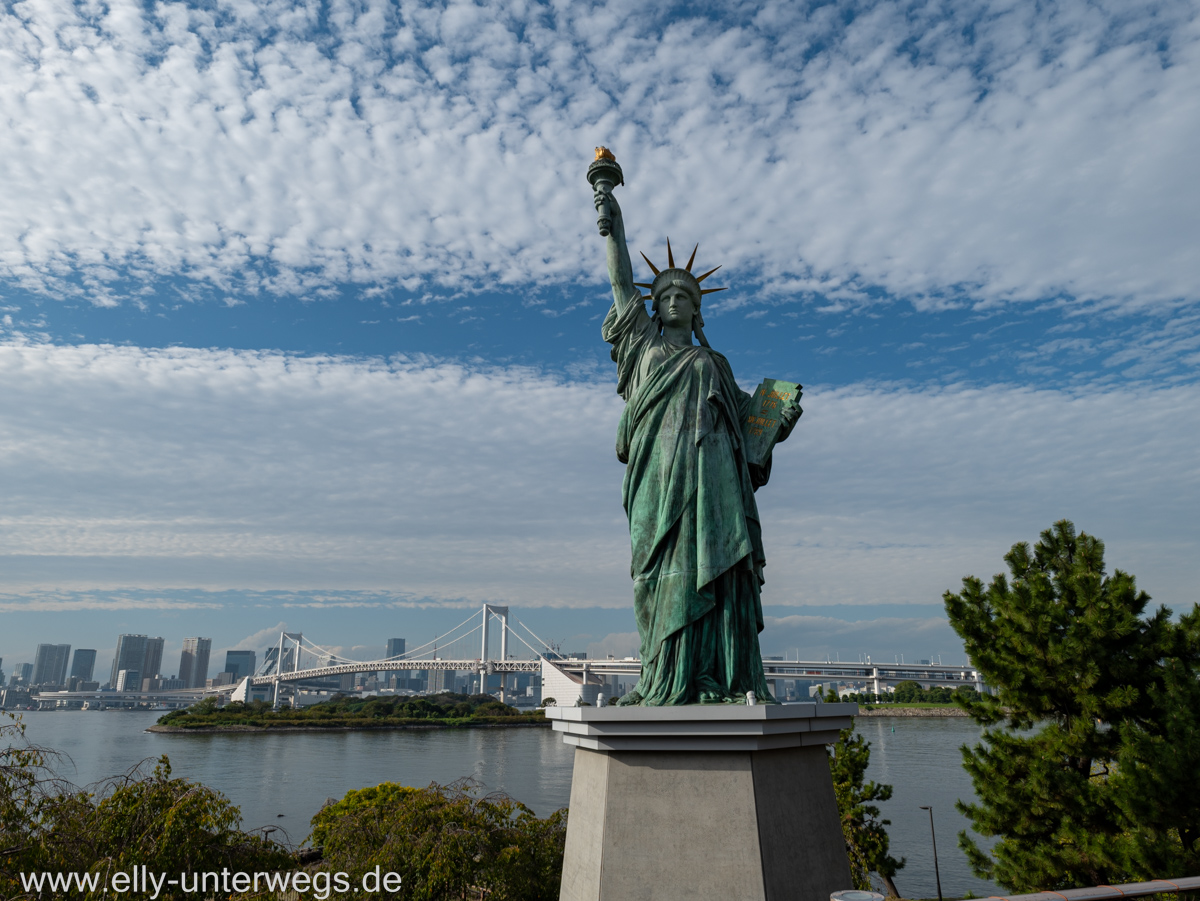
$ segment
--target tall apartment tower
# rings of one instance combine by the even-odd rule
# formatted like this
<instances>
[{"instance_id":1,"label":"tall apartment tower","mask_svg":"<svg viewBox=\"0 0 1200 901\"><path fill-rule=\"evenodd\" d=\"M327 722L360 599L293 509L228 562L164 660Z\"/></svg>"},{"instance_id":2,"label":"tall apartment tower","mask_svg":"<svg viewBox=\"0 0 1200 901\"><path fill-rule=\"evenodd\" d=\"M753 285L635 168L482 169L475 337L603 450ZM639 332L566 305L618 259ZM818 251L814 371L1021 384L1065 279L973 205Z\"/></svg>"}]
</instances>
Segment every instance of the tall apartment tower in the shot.
<instances>
[{"instance_id":1,"label":"tall apartment tower","mask_svg":"<svg viewBox=\"0 0 1200 901\"><path fill-rule=\"evenodd\" d=\"M239 683L243 679L254 674L257 663L256 651L250 650L231 650L226 652L226 659L224 671L234 674L234 683Z\"/></svg>"},{"instance_id":2,"label":"tall apartment tower","mask_svg":"<svg viewBox=\"0 0 1200 901\"><path fill-rule=\"evenodd\" d=\"M150 638L143 634L123 634L119 636L111 672L110 683L115 688L121 670L135 672L144 677L151 677L161 674L161 666L164 643L163 637Z\"/></svg>"},{"instance_id":3,"label":"tall apartment tower","mask_svg":"<svg viewBox=\"0 0 1200 901\"><path fill-rule=\"evenodd\" d=\"M118 675L122 670L142 672L142 663L146 654L146 646L147 636L143 634L123 634L119 636L112 666L110 684L115 689L118 684Z\"/></svg>"},{"instance_id":4,"label":"tall apartment tower","mask_svg":"<svg viewBox=\"0 0 1200 901\"><path fill-rule=\"evenodd\" d=\"M141 673L143 678L153 677L161 675L162 659L165 641L162 637L146 638L146 651L142 663Z\"/></svg>"},{"instance_id":5,"label":"tall apartment tower","mask_svg":"<svg viewBox=\"0 0 1200 901\"><path fill-rule=\"evenodd\" d=\"M208 678L211 638L184 638L178 673L178 677L183 683L184 688L191 688L204 687Z\"/></svg>"},{"instance_id":6,"label":"tall apartment tower","mask_svg":"<svg viewBox=\"0 0 1200 901\"><path fill-rule=\"evenodd\" d=\"M77 677L84 681L91 681L93 677L96 657L96 649L75 649L70 673L70 677Z\"/></svg>"},{"instance_id":7,"label":"tall apartment tower","mask_svg":"<svg viewBox=\"0 0 1200 901\"><path fill-rule=\"evenodd\" d=\"M39 644L36 652L31 684L36 685L52 685L59 686L65 684L67 668L70 658L71 645L67 644L59 645Z\"/></svg>"}]
</instances>

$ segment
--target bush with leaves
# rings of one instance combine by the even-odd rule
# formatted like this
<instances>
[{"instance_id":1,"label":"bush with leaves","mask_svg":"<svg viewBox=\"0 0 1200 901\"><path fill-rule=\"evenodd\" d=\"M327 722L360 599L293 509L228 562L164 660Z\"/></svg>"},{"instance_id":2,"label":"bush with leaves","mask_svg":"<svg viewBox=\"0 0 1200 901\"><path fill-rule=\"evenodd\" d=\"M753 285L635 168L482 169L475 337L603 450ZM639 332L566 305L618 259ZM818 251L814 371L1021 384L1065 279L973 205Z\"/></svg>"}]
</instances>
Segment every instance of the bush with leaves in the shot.
<instances>
[{"instance_id":1,"label":"bush with leaves","mask_svg":"<svg viewBox=\"0 0 1200 901\"><path fill-rule=\"evenodd\" d=\"M963 832L959 840L976 874L1019 892L1116 883L1200 872L1200 802L1194 788L1200 781L1200 606L1174 624L1166 607L1142 617L1150 596L1137 589L1133 576L1118 570L1105 575L1103 543L1064 520L1042 533L1036 547L1016 543L1005 557L1011 576L996 575L988 587L975 577L964 578L962 592L944 594L949 620L994 694L958 701L985 730L982 745L963 749L964 765L973 779L977 802L958 805L980 835L1000 837L989 856Z\"/></svg>"},{"instance_id":2,"label":"bush with leaves","mask_svg":"<svg viewBox=\"0 0 1200 901\"><path fill-rule=\"evenodd\" d=\"M20 873L38 869L45 859L44 833L46 816L60 795L60 787L49 766L51 753L27 743L23 722L12 714L0 713L0 775L0 899L16 897L20 891Z\"/></svg>"},{"instance_id":3,"label":"bush with leaves","mask_svg":"<svg viewBox=\"0 0 1200 901\"><path fill-rule=\"evenodd\" d=\"M162 757L149 773L140 767L89 792L79 791L54 778L47 764L49 752L25 745L19 723L0 728L10 745L0 752L0 899L32 898L100 898L104 893L45 889L36 896L26 894L20 880L20 873L61 873L100 874L102 887L114 873L146 865L148 872L183 873L233 871L268 871L295 867L295 857L283 847L259 835L239 830L240 812L221 793L189 780L172 778L168 760ZM182 901L190 896L179 886L164 885L158 897L164 901Z\"/></svg>"},{"instance_id":4,"label":"bush with leaves","mask_svg":"<svg viewBox=\"0 0 1200 901\"><path fill-rule=\"evenodd\" d=\"M313 831L309 841L323 853L319 868L349 873L353 884L360 884L363 875L377 868L402 875L402 889L393 896L420 901L439 899L486 897L492 901L549 901L558 897L565 839L566 811L561 810L544 819L504 794L475 795L466 781L446 786L433 785L420 789L389 783L350 792L341 800L324 808L312 819Z\"/></svg>"}]
</instances>

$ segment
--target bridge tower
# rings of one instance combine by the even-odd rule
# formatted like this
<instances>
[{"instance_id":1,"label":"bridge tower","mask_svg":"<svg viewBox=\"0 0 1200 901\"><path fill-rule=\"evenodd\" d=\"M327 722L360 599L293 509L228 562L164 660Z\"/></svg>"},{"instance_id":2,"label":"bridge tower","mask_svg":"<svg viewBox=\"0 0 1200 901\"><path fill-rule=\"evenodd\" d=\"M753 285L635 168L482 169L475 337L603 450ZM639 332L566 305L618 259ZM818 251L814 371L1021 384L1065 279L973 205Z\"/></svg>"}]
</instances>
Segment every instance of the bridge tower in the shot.
<instances>
[{"instance_id":1,"label":"bridge tower","mask_svg":"<svg viewBox=\"0 0 1200 901\"><path fill-rule=\"evenodd\" d=\"M491 671L489 652L489 625L492 617L497 617L501 621L500 644L500 661L507 659L509 625L508 627L509 608L505 606L490 605L485 603L483 607L482 634L482 644L480 664L481 680L481 693L486 694L486 687L487 677ZM501 701L504 702L507 685L507 674L501 674Z\"/></svg>"},{"instance_id":2,"label":"bridge tower","mask_svg":"<svg viewBox=\"0 0 1200 901\"><path fill-rule=\"evenodd\" d=\"M286 671L295 672L300 671L300 659L302 640L302 633L295 633L281 632L276 651L274 671L275 676L272 701L273 709L279 709L281 698L281 686L280 677L289 662L286 652L291 649L290 666Z\"/></svg>"}]
</instances>

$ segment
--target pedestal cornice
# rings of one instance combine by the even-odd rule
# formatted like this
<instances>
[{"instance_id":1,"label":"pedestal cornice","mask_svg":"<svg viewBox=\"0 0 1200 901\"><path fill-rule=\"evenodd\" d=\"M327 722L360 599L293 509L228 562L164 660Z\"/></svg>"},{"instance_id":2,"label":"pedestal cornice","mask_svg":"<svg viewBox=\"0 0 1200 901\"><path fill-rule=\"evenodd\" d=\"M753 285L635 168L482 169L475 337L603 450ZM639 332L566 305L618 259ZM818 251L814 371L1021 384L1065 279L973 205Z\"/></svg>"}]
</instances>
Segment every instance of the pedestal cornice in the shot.
<instances>
[{"instance_id":1,"label":"pedestal cornice","mask_svg":"<svg viewBox=\"0 0 1200 901\"><path fill-rule=\"evenodd\" d=\"M838 731L850 727L859 705L853 703L810 703L782 705L691 705L672 707L548 707L544 712L566 744L596 751L753 751L825 744L837 741Z\"/></svg>"}]
</instances>

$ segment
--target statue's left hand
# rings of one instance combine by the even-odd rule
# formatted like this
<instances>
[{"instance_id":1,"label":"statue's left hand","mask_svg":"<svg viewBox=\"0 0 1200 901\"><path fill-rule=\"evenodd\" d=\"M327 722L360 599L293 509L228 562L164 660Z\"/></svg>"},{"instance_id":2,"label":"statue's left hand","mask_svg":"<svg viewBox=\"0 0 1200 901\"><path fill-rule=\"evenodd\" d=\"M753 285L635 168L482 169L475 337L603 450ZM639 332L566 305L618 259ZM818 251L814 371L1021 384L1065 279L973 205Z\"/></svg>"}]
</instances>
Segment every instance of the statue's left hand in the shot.
<instances>
[{"instance_id":1,"label":"statue's left hand","mask_svg":"<svg viewBox=\"0 0 1200 901\"><path fill-rule=\"evenodd\" d=\"M782 422L782 427L776 442L777 443L784 441L789 437L793 429L803 412L797 398L789 401L780 414Z\"/></svg>"}]
</instances>

